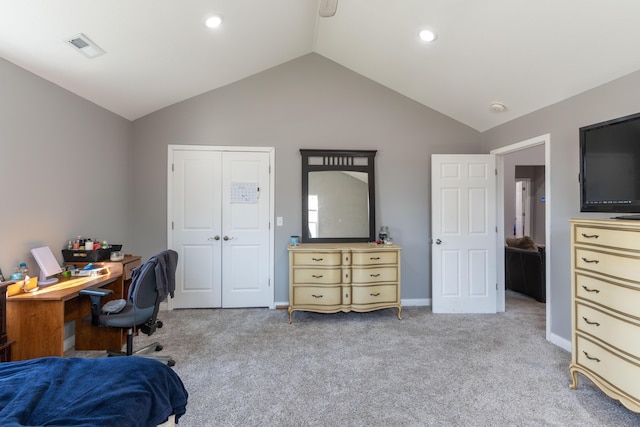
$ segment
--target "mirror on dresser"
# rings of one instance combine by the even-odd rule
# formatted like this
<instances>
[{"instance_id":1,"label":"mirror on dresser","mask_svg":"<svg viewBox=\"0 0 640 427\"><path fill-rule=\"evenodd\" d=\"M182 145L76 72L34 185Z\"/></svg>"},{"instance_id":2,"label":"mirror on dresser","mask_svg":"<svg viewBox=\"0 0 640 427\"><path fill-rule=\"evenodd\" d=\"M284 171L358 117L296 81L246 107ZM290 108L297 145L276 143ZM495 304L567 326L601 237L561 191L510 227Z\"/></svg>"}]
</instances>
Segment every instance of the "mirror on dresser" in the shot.
<instances>
[{"instance_id":1,"label":"mirror on dresser","mask_svg":"<svg viewBox=\"0 0 640 427\"><path fill-rule=\"evenodd\" d=\"M323 150L301 149L302 159L302 230L301 241L307 243L366 242L375 240L375 185L374 164L375 150Z\"/></svg>"}]
</instances>

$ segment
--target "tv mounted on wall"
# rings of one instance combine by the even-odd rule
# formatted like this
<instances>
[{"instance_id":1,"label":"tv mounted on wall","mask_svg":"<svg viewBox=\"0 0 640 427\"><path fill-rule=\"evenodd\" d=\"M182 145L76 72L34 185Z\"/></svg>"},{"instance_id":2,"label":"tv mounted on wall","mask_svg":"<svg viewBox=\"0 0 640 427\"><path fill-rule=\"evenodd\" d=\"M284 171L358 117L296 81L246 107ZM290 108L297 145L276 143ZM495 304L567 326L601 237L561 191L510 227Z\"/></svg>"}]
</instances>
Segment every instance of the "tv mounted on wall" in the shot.
<instances>
[{"instance_id":1,"label":"tv mounted on wall","mask_svg":"<svg viewBox=\"0 0 640 427\"><path fill-rule=\"evenodd\" d=\"M580 174L581 212L594 212L625 213L640 212L640 113L635 114L579 128L580 148ZM627 218L636 219L634 215Z\"/></svg>"}]
</instances>

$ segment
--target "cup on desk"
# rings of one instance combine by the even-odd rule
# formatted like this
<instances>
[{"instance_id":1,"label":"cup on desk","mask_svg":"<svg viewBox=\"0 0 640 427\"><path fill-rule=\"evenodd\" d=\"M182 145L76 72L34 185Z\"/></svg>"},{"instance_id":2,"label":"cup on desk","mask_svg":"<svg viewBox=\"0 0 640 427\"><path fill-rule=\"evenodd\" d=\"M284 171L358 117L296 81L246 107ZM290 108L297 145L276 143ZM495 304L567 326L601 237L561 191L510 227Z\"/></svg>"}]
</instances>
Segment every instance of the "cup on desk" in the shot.
<instances>
[{"instance_id":1,"label":"cup on desk","mask_svg":"<svg viewBox=\"0 0 640 427\"><path fill-rule=\"evenodd\" d=\"M300 242L300 237L298 236L291 236L290 239L290 245L293 246L298 246Z\"/></svg>"}]
</instances>

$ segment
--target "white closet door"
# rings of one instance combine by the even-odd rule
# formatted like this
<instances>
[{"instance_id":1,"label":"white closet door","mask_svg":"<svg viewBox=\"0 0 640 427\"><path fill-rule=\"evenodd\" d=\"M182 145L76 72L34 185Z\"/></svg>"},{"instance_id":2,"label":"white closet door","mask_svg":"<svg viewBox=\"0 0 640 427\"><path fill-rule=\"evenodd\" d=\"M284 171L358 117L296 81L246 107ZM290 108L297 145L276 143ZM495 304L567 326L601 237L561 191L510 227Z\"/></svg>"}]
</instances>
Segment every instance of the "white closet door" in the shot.
<instances>
[{"instance_id":1,"label":"white closet door","mask_svg":"<svg viewBox=\"0 0 640 427\"><path fill-rule=\"evenodd\" d=\"M258 307L268 305L270 291L269 274L269 157L267 153L250 153L224 152L223 157L223 177L222 182L223 204L222 224L223 236L222 240L223 276L222 301L224 307Z\"/></svg>"},{"instance_id":2,"label":"white closet door","mask_svg":"<svg viewBox=\"0 0 640 427\"><path fill-rule=\"evenodd\" d=\"M261 152L216 150L211 147L192 147L170 146L169 185L169 246L178 251L180 258L177 271L175 297L170 302L170 308L265 307L273 305L272 270L272 231L270 227L272 212L272 179L270 175L271 152Z\"/></svg>"},{"instance_id":3,"label":"white closet door","mask_svg":"<svg viewBox=\"0 0 640 427\"><path fill-rule=\"evenodd\" d=\"M214 151L185 151L174 151L173 164L173 191L172 198L173 216L171 233L173 242L172 246L180 255L177 269L175 298L171 300L172 308L201 308L222 307L222 277L221 218L222 208L221 187L222 177L220 172L222 153Z\"/></svg>"}]
</instances>

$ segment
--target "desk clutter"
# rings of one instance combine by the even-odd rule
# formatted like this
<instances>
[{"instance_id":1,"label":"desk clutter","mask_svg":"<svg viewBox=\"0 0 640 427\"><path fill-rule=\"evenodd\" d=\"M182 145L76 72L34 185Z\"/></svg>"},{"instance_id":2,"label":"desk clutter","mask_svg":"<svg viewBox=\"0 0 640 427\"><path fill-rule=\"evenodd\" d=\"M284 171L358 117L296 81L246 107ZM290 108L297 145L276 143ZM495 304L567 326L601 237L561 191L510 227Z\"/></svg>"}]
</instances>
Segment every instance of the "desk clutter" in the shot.
<instances>
[{"instance_id":1,"label":"desk clutter","mask_svg":"<svg viewBox=\"0 0 640 427\"><path fill-rule=\"evenodd\" d=\"M121 250L123 245L115 245L109 244L106 240L102 241L92 238L83 238L79 235L76 239L68 241L67 248L62 250L63 258L65 262L81 262L116 261L120 261L124 258L124 254Z\"/></svg>"}]
</instances>

